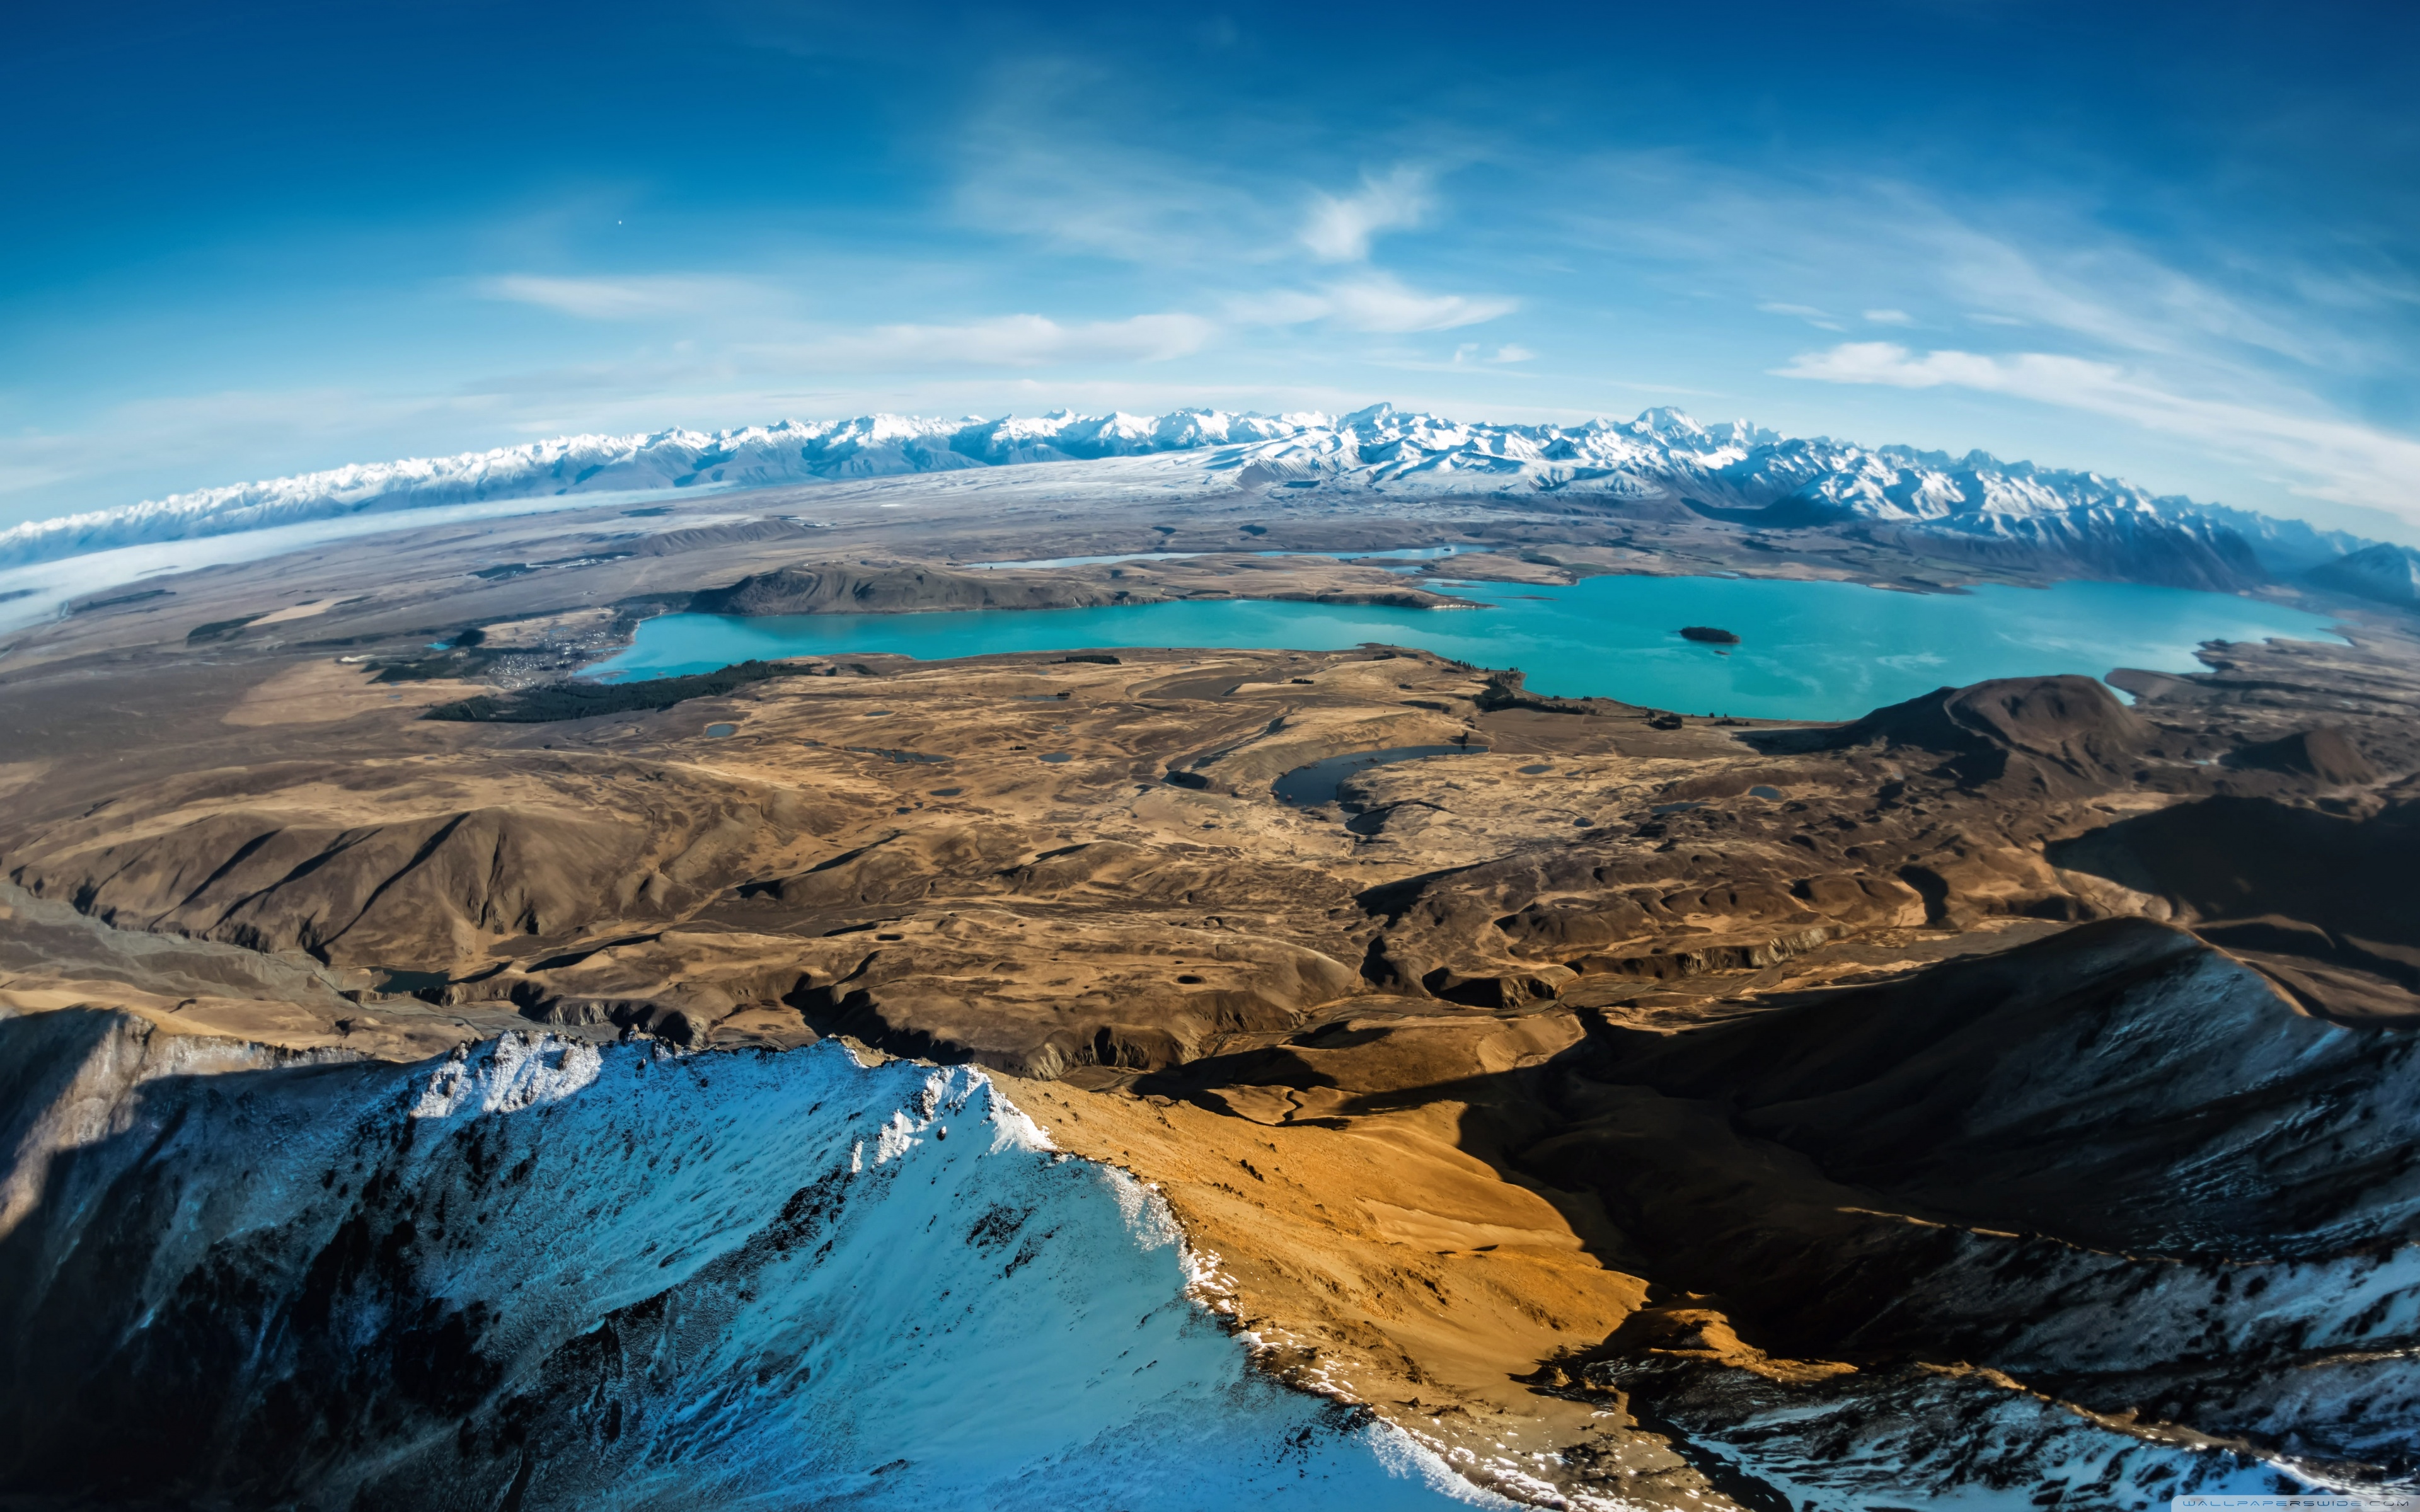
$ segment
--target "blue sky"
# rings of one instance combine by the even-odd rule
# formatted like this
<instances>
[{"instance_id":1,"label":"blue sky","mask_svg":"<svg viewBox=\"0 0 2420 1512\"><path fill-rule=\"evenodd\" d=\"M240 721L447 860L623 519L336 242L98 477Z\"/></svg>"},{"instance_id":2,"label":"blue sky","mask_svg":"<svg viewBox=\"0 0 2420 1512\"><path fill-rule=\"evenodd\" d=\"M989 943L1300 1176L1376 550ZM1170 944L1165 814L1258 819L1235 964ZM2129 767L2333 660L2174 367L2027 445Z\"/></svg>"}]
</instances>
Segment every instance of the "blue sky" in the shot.
<instances>
[{"instance_id":1,"label":"blue sky","mask_svg":"<svg viewBox=\"0 0 2420 1512\"><path fill-rule=\"evenodd\" d=\"M1381 398L1472 420L1575 420L1671 402L1703 417L2092 468L2195 497L2409 536L2420 500L2420 9L2384 5L2060 5L1932 0L1848 6L951 6L356 4L23 7L0 63L0 524L252 478L582 431L716 426L867 412L1351 409Z\"/></svg>"}]
</instances>

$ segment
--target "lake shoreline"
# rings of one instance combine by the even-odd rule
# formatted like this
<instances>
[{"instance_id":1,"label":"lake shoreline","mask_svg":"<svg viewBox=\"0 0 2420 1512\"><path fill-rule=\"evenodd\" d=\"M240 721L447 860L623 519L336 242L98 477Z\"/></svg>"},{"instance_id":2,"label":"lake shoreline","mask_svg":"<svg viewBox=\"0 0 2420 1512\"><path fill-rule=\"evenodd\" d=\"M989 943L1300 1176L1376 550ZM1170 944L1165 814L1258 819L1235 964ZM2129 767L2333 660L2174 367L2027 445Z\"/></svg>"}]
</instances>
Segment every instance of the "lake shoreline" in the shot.
<instances>
[{"instance_id":1,"label":"lake shoreline","mask_svg":"<svg viewBox=\"0 0 2420 1512\"><path fill-rule=\"evenodd\" d=\"M1568 584L1467 585L1472 604L1494 613L1437 615L1425 609L1273 597L1192 598L1064 609L736 616L675 612L640 621L627 649L582 670L582 679L610 682L693 675L745 661L885 655L929 662L1019 652L1221 646L1336 651L1367 644L1402 645L1480 666L1525 669L1536 692L1552 698L1599 697L1692 716L1838 720L1938 687L2009 676L2074 673L2099 678L2121 667L2190 673L2209 641L2335 639L2330 617L2240 595L2110 583L2069 582L2025 593L1989 583L1954 596L1896 594L1841 581L1607 574ZM1738 626L1744 643L1716 645L1684 639L1676 627L1693 623Z\"/></svg>"}]
</instances>

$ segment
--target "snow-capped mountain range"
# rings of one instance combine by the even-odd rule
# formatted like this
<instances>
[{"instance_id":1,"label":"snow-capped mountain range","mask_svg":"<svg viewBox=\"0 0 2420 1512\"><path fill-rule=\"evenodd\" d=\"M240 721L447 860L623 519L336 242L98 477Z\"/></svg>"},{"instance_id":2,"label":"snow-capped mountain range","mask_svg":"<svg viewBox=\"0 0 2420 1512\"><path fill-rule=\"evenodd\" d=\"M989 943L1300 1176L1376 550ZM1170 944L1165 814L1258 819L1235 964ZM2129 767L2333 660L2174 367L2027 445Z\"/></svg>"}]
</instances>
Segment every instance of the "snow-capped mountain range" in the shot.
<instances>
[{"instance_id":1,"label":"snow-capped mountain range","mask_svg":"<svg viewBox=\"0 0 2420 1512\"><path fill-rule=\"evenodd\" d=\"M2358 537L2149 491L2092 473L2049 470L1970 451L1965 456L1784 435L1741 421L1704 425L1674 409L1652 409L1627 422L1598 420L1577 426L1465 424L1382 405L1342 416L1182 410L1160 416L1050 414L1033 418L945 420L881 415L702 433L678 429L636 436L584 435L447 457L365 465L172 496L122 508L35 521L0 532L0 567L44 562L113 548L183 540L373 512L592 493L795 485L1009 466L1148 457L1198 475L1202 486L1329 488L1387 495L1537 496L1618 510L1659 503L1744 526L1854 525L1958 538L1972 551L2053 552L2095 576L2129 577L2181 552L2189 564L2149 579L2210 581L2298 573L2370 545Z\"/></svg>"}]
</instances>

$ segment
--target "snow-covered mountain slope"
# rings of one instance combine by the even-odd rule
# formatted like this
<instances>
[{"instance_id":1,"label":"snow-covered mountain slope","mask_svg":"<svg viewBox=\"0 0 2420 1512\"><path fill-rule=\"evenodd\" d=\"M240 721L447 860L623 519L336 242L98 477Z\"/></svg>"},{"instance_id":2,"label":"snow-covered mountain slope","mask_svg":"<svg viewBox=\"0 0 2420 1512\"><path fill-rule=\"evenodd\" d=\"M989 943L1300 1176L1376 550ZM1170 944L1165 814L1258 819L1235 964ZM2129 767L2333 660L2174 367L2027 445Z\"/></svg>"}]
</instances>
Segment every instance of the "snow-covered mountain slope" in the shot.
<instances>
[{"instance_id":1,"label":"snow-covered mountain slope","mask_svg":"<svg viewBox=\"0 0 2420 1512\"><path fill-rule=\"evenodd\" d=\"M2411 609L2420 609L2420 551L2409 547L2381 543L2317 566L2307 574L2307 579L2315 585Z\"/></svg>"},{"instance_id":2,"label":"snow-covered mountain slope","mask_svg":"<svg viewBox=\"0 0 2420 1512\"><path fill-rule=\"evenodd\" d=\"M2221 505L2192 505L2201 517L2243 537L2266 569L2282 578L2304 572L2362 550L2372 544L2368 539L2344 531L2321 529L2303 520L2281 518Z\"/></svg>"},{"instance_id":3,"label":"snow-covered mountain slope","mask_svg":"<svg viewBox=\"0 0 2420 1512\"><path fill-rule=\"evenodd\" d=\"M1370 1414L1290 1392L1247 1370L1245 1350L1190 1294L1202 1278L1158 1198L1123 1172L1063 1154L977 1071L898 1062L863 1070L835 1042L791 1054L693 1057L513 1035L420 1067L279 1057L228 1041L163 1034L125 1016L70 1011L0 1021L0 1488L93 1504L562 1508L1381 1508L1500 1504Z\"/></svg>"},{"instance_id":4,"label":"snow-covered mountain slope","mask_svg":"<svg viewBox=\"0 0 2420 1512\"><path fill-rule=\"evenodd\" d=\"M2054 471L1970 452L1964 456L1785 436L1741 421L1706 425L1671 408L1576 426L1470 424L1379 405L1343 417L1183 410L1157 417L1125 415L944 420L883 415L704 433L675 429L644 436L582 436L458 456L367 465L170 497L120 509L33 522L0 532L0 565L27 563L116 547L212 535L339 516L479 501L633 490L740 487L895 476L1024 464L1149 456L1203 488L1357 490L1390 495L1549 496L1610 511L1657 504L1745 526L1838 525L1959 538L1977 553L2048 553L2085 575L2237 586L2266 575L2297 572L2366 544L2355 538L2149 492L2096 474Z\"/></svg>"}]
</instances>

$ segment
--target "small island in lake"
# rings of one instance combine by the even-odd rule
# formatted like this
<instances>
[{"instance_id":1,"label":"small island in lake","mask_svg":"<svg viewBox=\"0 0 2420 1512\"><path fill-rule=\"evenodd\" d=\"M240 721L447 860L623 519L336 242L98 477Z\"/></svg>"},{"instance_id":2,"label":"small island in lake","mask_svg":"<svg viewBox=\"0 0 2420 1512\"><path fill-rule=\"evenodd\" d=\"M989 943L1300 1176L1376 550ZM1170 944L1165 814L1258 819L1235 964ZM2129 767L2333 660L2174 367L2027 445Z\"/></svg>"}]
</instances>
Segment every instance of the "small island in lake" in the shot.
<instances>
[{"instance_id":1,"label":"small island in lake","mask_svg":"<svg viewBox=\"0 0 2420 1512\"><path fill-rule=\"evenodd\" d=\"M1695 641L1715 644L1733 645L1741 643L1741 638L1736 633L1721 628L1699 625L1682 627L1678 633L1683 638Z\"/></svg>"}]
</instances>

